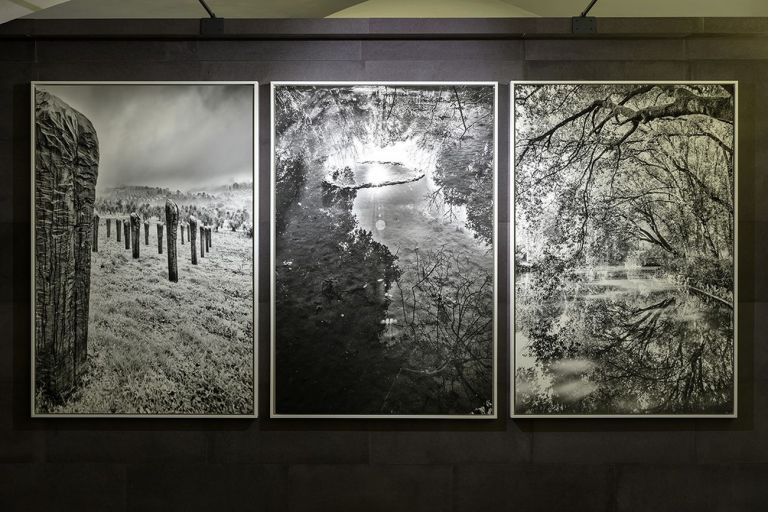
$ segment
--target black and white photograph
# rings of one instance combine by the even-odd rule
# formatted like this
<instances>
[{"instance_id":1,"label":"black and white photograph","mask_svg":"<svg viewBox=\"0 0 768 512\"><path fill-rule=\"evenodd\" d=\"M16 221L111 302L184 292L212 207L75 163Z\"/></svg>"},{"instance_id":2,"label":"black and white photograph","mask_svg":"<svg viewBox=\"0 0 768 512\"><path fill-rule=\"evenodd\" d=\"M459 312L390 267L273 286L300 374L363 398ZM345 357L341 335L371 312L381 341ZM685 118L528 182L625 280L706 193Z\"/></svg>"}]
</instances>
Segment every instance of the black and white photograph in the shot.
<instances>
[{"instance_id":1,"label":"black and white photograph","mask_svg":"<svg viewBox=\"0 0 768 512\"><path fill-rule=\"evenodd\" d=\"M257 83L249 82L33 82L32 87L33 302L32 415L38 417L67 416L256 417L256 305L255 244L257 233L255 184Z\"/></svg>"},{"instance_id":2,"label":"black and white photograph","mask_svg":"<svg viewBox=\"0 0 768 512\"><path fill-rule=\"evenodd\" d=\"M736 416L737 202L737 84L733 82L624 82L538 83L524 82L511 84L512 146L513 283L512 417L630 416L635 417L732 417Z\"/></svg>"},{"instance_id":3,"label":"black and white photograph","mask_svg":"<svg viewBox=\"0 0 768 512\"><path fill-rule=\"evenodd\" d=\"M282 82L272 83L272 366L271 417L399 417L496 418L496 192L497 84L488 82L458 83L328 83Z\"/></svg>"}]
</instances>

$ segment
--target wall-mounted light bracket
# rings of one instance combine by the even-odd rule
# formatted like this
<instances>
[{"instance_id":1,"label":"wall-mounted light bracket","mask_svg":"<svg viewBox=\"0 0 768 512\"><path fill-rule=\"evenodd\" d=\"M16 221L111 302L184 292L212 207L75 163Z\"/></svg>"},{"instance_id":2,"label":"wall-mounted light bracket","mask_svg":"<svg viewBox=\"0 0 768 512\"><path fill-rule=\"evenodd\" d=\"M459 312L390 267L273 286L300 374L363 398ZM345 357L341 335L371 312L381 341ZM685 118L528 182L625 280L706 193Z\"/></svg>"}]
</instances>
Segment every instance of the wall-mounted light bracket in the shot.
<instances>
[{"instance_id":1,"label":"wall-mounted light bracket","mask_svg":"<svg viewBox=\"0 0 768 512\"><path fill-rule=\"evenodd\" d=\"M597 25L595 17L580 16L578 17L572 17L572 34L595 34L597 31Z\"/></svg>"},{"instance_id":2,"label":"wall-mounted light bracket","mask_svg":"<svg viewBox=\"0 0 768 512\"><path fill-rule=\"evenodd\" d=\"M588 14L598 0L591 0L583 12L577 17L572 17L572 34L595 34L597 30L596 17L589 17Z\"/></svg>"},{"instance_id":3,"label":"wall-mounted light bracket","mask_svg":"<svg viewBox=\"0 0 768 512\"><path fill-rule=\"evenodd\" d=\"M218 18L211 8L208 5L205 0L199 0L199 2L205 10L209 17L200 19L200 35L216 35L224 33L224 22L223 18Z\"/></svg>"},{"instance_id":4,"label":"wall-mounted light bracket","mask_svg":"<svg viewBox=\"0 0 768 512\"><path fill-rule=\"evenodd\" d=\"M218 35L223 34L224 30L224 18L200 18L200 35Z\"/></svg>"}]
</instances>

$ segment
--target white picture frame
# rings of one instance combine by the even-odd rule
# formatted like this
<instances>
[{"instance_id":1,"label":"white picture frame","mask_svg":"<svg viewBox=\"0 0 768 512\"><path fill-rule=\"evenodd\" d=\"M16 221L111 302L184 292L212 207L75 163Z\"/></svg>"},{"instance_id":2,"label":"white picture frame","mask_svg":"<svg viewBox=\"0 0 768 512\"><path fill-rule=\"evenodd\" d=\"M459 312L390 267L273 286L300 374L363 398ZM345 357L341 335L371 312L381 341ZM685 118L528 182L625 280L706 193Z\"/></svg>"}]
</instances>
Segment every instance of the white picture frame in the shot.
<instances>
[{"instance_id":1,"label":"white picture frame","mask_svg":"<svg viewBox=\"0 0 768 512\"><path fill-rule=\"evenodd\" d=\"M271 152L270 163L270 330L270 418L343 419L447 419L490 420L498 418L498 259L498 90L498 82L434 81L273 81L270 87ZM276 321L275 278L276 252L275 225L276 218L275 159L275 89L284 86L311 86L324 87L369 86L435 87L444 86L486 86L494 88L494 117L493 140L494 148L493 163L494 169L493 248L493 302L494 306L492 326L493 338L493 362L492 395L493 409L491 414L346 414L281 413L277 410L276 385L276 376L279 370L276 365Z\"/></svg>"},{"instance_id":2,"label":"white picture frame","mask_svg":"<svg viewBox=\"0 0 768 512\"><path fill-rule=\"evenodd\" d=\"M509 188L510 236L510 251L509 270L510 274L509 293L511 299L509 309L510 319L510 417L514 419L551 419L618 418L630 419L675 418L719 418L730 419L738 417L738 305L738 182L739 108L738 81L698 81L694 80L676 81L650 81L646 80L628 81L568 81L535 80L531 81L510 81L510 147L509 158L510 180ZM522 413L517 411L516 396L516 378L517 372L516 355L518 351L516 325L516 289L515 256L516 226L517 222L515 198L516 171L516 131L515 94L516 86L536 86L559 85L690 85L724 85L733 87L733 232L733 355L732 372L733 406L732 411L721 413L687 413L665 414L640 413L632 414L592 414Z\"/></svg>"},{"instance_id":3,"label":"white picture frame","mask_svg":"<svg viewBox=\"0 0 768 512\"><path fill-rule=\"evenodd\" d=\"M259 188L258 182L259 152L259 83L255 81L57 81L33 81L30 85L31 99L30 103L31 119L31 205L31 294L32 298L31 319L31 359L30 406L32 418L69 418L184 419L206 418L213 419L254 419L258 417L258 328L259 322L258 299L258 290ZM252 304L253 319L252 354L245 362L252 365L252 392L246 396L252 401L251 412L234 414L180 413L165 412L157 413L107 413L103 412L61 413L39 412L36 407L36 302L36 245L35 241L36 221L36 90L57 86L125 86L148 87L158 86L169 87L196 87L241 86L250 88L252 125L251 157L252 163L251 174L252 184L253 234L251 246L253 299ZM189 239L187 244L179 247L188 247Z\"/></svg>"}]
</instances>

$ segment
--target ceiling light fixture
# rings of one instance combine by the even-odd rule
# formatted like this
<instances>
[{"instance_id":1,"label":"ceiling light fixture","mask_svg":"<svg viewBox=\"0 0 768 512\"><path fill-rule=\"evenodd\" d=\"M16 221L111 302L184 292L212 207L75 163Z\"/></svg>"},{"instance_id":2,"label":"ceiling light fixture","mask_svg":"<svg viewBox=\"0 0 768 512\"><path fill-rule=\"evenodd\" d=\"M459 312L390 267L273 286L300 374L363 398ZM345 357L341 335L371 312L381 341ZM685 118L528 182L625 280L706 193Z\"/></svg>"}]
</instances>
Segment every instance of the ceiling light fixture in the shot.
<instances>
[{"instance_id":1,"label":"ceiling light fixture","mask_svg":"<svg viewBox=\"0 0 768 512\"><path fill-rule=\"evenodd\" d=\"M208 5L205 0L198 0L207 13L209 17L200 19L200 35L211 35L222 34L224 30L224 19L216 16L216 15Z\"/></svg>"},{"instance_id":2,"label":"ceiling light fixture","mask_svg":"<svg viewBox=\"0 0 768 512\"><path fill-rule=\"evenodd\" d=\"M588 14L595 4L596 4L597 0L591 0L585 10L577 17L572 17L572 34L592 34L596 33L596 18L588 16Z\"/></svg>"}]
</instances>

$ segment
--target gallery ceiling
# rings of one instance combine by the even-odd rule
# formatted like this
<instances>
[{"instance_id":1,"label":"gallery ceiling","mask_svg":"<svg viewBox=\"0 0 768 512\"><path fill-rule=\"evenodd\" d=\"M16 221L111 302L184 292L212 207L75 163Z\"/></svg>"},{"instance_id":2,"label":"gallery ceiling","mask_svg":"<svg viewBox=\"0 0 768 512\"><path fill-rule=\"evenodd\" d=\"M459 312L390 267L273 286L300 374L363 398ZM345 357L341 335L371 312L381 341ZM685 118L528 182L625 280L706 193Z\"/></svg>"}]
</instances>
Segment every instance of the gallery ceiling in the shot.
<instances>
[{"instance_id":1,"label":"gallery ceiling","mask_svg":"<svg viewBox=\"0 0 768 512\"><path fill-rule=\"evenodd\" d=\"M217 16L225 18L321 18L325 17L348 18L393 17L567 17L578 15L588 4L587 0L309 0L206 0ZM199 18L207 15L198 0L0 0L0 23L18 17L49 19L97 18ZM768 3L764 0L647 0L633 2L625 0L599 0L589 14L604 17L719 17L768 16Z\"/></svg>"}]
</instances>

